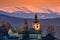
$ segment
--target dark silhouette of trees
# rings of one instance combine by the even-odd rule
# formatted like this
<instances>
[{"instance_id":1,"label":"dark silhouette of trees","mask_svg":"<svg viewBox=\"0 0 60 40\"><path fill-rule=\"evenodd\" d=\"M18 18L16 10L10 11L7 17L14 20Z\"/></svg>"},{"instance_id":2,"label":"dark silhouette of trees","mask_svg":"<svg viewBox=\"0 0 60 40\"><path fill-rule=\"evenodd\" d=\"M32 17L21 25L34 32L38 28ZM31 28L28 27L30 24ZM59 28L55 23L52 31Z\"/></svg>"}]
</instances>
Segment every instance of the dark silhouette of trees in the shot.
<instances>
[{"instance_id":1,"label":"dark silhouette of trees","mask_svg":"<svg viewBox=\"0 0 60 40\"><path fill-rule=\"evenodd\" d=\"M3 40L3 36L9 36L8 32L10 27L9 23L5 21L2 21L0 24L0 40Z\"/></svg>"}]
</instances>

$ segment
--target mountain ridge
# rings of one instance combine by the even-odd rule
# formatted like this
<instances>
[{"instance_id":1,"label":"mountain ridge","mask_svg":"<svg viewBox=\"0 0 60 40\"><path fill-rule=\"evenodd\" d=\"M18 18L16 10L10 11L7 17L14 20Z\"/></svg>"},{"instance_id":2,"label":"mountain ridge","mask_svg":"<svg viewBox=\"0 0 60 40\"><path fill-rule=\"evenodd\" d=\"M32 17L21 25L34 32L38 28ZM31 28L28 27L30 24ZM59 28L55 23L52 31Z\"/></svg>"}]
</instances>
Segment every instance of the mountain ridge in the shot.
<instances>
[{"instance_id":1,"label":"mountain ridge","mask_svg":"<svg viewBox=\"0 0 60 40\"><path fill-rule=\"evenodd\" d=\"M27 13L19 11L10 13L0 10L0 14L2 14L12 16L16 17L20 18L18 17L23 18L32 18L33 19L35 14L39 15L38 16L38 19L50 19L48 18L52 19L50 18L56 18L60 17L60 15L57 14L57 12L54 12L48 9L48 11L51 13L36 13L30 12L32 13Z\"/></svg>"}]
</instances>

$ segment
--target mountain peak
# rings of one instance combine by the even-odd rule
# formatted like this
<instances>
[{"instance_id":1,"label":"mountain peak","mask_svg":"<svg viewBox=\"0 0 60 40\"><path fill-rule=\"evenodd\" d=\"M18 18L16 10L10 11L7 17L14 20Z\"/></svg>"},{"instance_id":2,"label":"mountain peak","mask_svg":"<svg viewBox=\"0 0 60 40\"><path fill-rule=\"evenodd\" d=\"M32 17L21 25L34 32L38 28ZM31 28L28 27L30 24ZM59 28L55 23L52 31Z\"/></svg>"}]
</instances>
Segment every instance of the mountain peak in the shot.
<instances>
[{"instance_id":1,"label":"mountain peak","mask_svg":"<svg viewBox=\"0 0 60 40\"><path fill-rule=\"evenodd\" d=\"M23 5L23 6L10 7L1 7L0 10L0 14L5 14L5 13L10 16L19 17L28 18L32 18L34 14L38 14L38 18L41 19L39 18L43 19L48 18L53 18L60 17L60 13L56 11L55 11L51 8L40 8L32 6L27 6Z\"/></svg>"},{"instance_id":2,"label":"mountain peak","mask_svg":"<svg viewBox=\"0 0 60 40\"><path fill-rule=\"evenodd\" d=\"M20 12L29 13L49 13L49 11L50 9L48 8L49 10L45 10L47 9L45 8L40 8L32 6L24 5L23 6L19 6L13 7L1 7L0 10L2 10L9 13L15 12L19 12L20 10Z\"/></svg>"}]
</instances>

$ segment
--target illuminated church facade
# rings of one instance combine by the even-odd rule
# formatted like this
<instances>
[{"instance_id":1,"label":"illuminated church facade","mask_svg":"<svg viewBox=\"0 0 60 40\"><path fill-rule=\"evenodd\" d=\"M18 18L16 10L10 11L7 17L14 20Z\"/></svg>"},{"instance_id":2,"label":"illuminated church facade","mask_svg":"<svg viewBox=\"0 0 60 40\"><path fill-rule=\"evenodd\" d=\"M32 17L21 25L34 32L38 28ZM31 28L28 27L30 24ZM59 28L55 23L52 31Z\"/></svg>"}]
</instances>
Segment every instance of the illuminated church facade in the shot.
<instances>
[{"instance_id":1,"label":"illuminated church facade","mask_svg":"<svg viewBox=\"0 0 60 40\"><path fill-rule=\"evenodd\" d=\"M25 29L20 33L18 34L20 34L20 38L24 40L41 40L41 27L39 22L37 18L37 14L35 14L34 20L32 26L33 27L29 29L28 27L28 23L26 19L25 20L23 29Z\"/></svg>"}]
</instances>

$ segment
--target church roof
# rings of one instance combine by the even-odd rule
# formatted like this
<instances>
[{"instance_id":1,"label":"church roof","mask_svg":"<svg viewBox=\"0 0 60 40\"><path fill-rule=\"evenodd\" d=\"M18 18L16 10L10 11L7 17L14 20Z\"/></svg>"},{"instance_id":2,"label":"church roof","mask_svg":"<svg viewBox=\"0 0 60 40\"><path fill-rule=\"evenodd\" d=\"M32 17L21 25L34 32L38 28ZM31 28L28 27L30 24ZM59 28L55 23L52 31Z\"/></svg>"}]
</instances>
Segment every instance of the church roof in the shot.
<instances>
[{"instance_id":1,"label":"church roof","mask_svg":"<svg viewBox=\"0 0 60 40\"><path fill-rule=\"evenodd\" d=\"M28 30L27 29L27 33L32 34L40 34L41 32L42 31L37 31L32 28ZM21 32L18 33L20 34L24 34L26 32L23 31Z\"/></svg>"}]
</instances>

